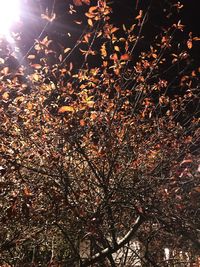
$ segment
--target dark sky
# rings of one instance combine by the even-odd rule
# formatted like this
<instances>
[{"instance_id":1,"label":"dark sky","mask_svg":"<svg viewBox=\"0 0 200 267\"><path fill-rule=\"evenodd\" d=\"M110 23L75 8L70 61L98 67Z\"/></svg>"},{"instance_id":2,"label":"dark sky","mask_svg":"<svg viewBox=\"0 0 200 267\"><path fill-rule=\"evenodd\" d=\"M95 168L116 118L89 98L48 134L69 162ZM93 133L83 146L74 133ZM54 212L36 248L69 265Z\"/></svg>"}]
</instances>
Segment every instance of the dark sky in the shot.
<instances>
[{"instance_id":1,"label":"dark sky","mask_svg":"<svg viewBox=\"0 0 200 267\"><path fill-rule=\"evenodd\" d=\"M84 20L84 13L88 8L85 4L81 7L77 7L77 12L73 17L66 12L69 10L69 5L73 0L21 0L24 1L23 7L24 11L23 10L24 17L23 19L24 23L22 27L24 45L23 43L24 51L27 51L31 46L35 38L37 38L40 34L45 25L46 21L41 19L40 15L41 11L45 14L46 10L51 11L53 6L57 16L56 20L51 25L50 23L42 35L50 34L51 38L54 38L62 42L66 42L66 46L71 42L70 47L73 43L73 37L75 41L81 33L85 25L78 25L73 22L73 20ZM161 24L165 23L164 16L161 11L165 2L178 2L174 0L110 0L112 4L113 12L112 19L115 24L121 25L122 23L127 24L131 24L139 9L142 9L148 6L151 1L154 2L153 3L148 21L149 29L151 25L155 31ZM190 31L194 32L194 36L200 36L200 17L199 12L200 0L180 0L181 4L184 4L184 8L180 12L180 16L182 24L186 25L185 30L187 36ZM193 48L195 55L200 54L197 47ZM67 37L67 31L72 35L71 39ZM91 0L92 4L95 0ZM148 30L145 34L149 34Z\"/></svg>"},{"instance_id":2,"label":"dark sky","mask_svg":"<svg viewBox=\"0 0 200 267\"><path fill-rule=\"evenodd\" d=\"M113 17L116 22L121 22L125 23L131 21L137 11L135 10L137 6L138 10L148 6L150 2L153 2L152 9L154 20L159 22L163 19L159 13L159 9L164 3L168 1L173 2L177 2L174 0L115 0L110 0L111 5L114 11L113 13ZM68 5L73 2L71 0L22 0L25 4L23 5L24 13L26 17L26 22L28 21L37 24L39 19L38 16L41 11L45 12L46 8L50 11L53 6L59 20L63 25L63 27L66 27L66 24L71 24L70 19L71 18L67 15ZM183 22L187 27L188 30L192 31L197 34L200 34L200 16L199 14L200 0L179 0L184 6L180 14ZM87 8L88 7L82 7L77 9L77 17L81 18ZM41 26L41 21L37 27ZM36 30L33 28L33 32ZM37 28L36 25L34 28ZM55 6L53 3L55 2Z\"/></svg>"}]
</instances>

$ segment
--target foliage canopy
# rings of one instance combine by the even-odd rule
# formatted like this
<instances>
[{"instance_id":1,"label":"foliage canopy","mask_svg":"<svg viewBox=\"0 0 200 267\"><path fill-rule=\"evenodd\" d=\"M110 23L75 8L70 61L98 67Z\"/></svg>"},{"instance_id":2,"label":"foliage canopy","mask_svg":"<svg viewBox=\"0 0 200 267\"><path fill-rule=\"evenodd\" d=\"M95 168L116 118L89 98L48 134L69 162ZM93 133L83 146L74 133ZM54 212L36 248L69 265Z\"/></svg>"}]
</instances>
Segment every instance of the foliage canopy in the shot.
<instances>
[{"instance_id":1,"label":"foliage canopy","mask_svg":"<svg viewBox=\"0 0 200 267\"><path fill-rule=\"evenodd\" d=\"M110 18L112 7L105 1L74 0L68 11L71 16L77 15L81 8L87 9L83 21L75 20L77 27L88 24L79 39L72 47L64 47L48 35L35 41L33 48L22 63L18 61L14 51L5 40L1 39L0 64L0 134L1 138L0 149L0 220L1 224L0 247L0 266L74 266L78 263L82 266L171 266L181 259L183 266L195 262L200 246L199 226L200 196L199 173L199 79L199 68L193 68L190 52L193 45L198 45L199 37L192 34L186 35L182 24L177 15L182 5L171 0L161 11L166 16L165 25L151 32L150 40L144 36L149 30L148 17L154 4L143 10L137 10L132 25L115 26ZM47 13L41 17L49 23L53 23L57 15ZM91 248L83 253L81 245L85 247L88 241ZM21 42L16 34L16 43ZM164 252L169 249L169 258Z\"/></svg>"}]
</instances>

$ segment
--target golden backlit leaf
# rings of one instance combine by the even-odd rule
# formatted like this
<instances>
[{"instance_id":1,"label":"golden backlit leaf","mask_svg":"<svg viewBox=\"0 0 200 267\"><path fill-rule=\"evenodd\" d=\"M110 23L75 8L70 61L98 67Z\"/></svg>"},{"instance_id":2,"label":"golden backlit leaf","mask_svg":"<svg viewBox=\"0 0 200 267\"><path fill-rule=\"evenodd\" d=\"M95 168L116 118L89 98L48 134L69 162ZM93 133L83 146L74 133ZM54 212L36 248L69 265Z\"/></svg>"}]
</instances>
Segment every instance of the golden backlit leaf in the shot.
<instances>
[{"instance_id":1,"label":"golden backlit leaf","mask_svg":"<svg viewBox=\"0 0 200 267\"><path fill-rule=\"evenodd\" d=\"M95 120L97 117L97 113L96 112L92 112L90 116L91 120Z\"/></svg>"},{"instance_id":2,"label":"golden backlit leaf","mask_svg":"<svg viewBox=\"0 0 200 267\"><path fill-rule=\"evenodd\" d=\"M64 51L64 53L66 53L70 51L72 49L70 48L65 48Z\"/></svg>"},{"instance_id":3,"label":"golden backlit leaf","mask_svg":"<svg viewBox=\"0 0 200 267\"><path fill-rule=\"evenodd\" d=\"M120 51L120 50L119 46L114 46L114 50L118 52Z\"/></svg>"},{"instance_id":4,"label":"golden backlit leaf","mask_svg":"<svg viewBox=\"0 0 200 267\"><path fill-rule=\"evenodd\" d=\"M92 108L94 106L95 102L93 101L87 101L87 103L88 107Z\"/></svg>"},{"instance_id":5,"label":"golden backlit leaf","mask_svg":"<svg viewBox=\"0 0 200 267\"><path fill-rule=\"evenodd\" d=\"M107 55L106 47L105 42L101 47L101 49L100 49L102 57L106 57Z\"/></svg>"},{"instance_id":6,"label":"golden backlit leaf","mask_svg":"<svg viewBox=\"0 0 200 267\"><path fill-rule=\"evenodd\" d=\"M74 112L75 111L73 107L71 106L61 106L63 107L59 108L58 113L72 112Z\"/></svg>"},{"instance_id":7,"label":"golden backlit leaf","mask_svg":"<svg viewBox=\"0 0 200 267\"><path fill-rule=\"evenodd\" d=\"M2 96L2 99L6 101L9 99L9 93L8 92L4 92Z\"/></svg>"},{"instance_id":8,"label":"golden backlit leaf","mask_svg":"<svg viewBox=\"0 0 200 267\"><path fill-rule=\"evenodd\" d=\"M94 18L95 16L95 14L87 12L85 13L86 17L90 18Z\"/></svg>"},{"instance_id":9,"label":"golden backlit leaf","mask_svg":"<svg viewBox=\"0 0 200 267\"><path fill-rule=\"evenodd\" d=\"M118 30L120 29L116 27L114 27L111 29L111 33L113 33L117 31Z\"/></svg>"},{"instance_id":10,"label":"golden backlit leaf","mask_svg":"<svg viewBox=\"0 0 200 267\"><path fill-rule=\"evenodd\" d=\"M92 27L93 27L93 23L92 19L89 18L88 21L88 25Z\"/></svg>"},{"instance_id":11,"label":"golden backlit leaf","mask_svg":"<svg viewBox=\"0 0 200 267\"><path fill-rule=\"evenodd\" d=\"M39 77L40 78L38 74L36 73L35 73L31 75L32 79L36 81L39 81Z\"/></svg>"},{"instance_id":12,"label":"golden backlit leaf","mask_svg":"<svg viewBox=\"0 0 200 267\"><path fill-rule=\"evenodd\" d=\"M91 6L89 9L89 13L92 13L98 9L98 6Z\"/></svg>"},{"instance_id":13,"label":"golden backlit leaf","mask_svg":"<svg viewBox=\"0 0 200 267\"><path fill-rule=\"evenodd\" d=\"M28 110L32 110L33 106L31 102L28 102L27 107Z\"/></svg>"}]
</instances>

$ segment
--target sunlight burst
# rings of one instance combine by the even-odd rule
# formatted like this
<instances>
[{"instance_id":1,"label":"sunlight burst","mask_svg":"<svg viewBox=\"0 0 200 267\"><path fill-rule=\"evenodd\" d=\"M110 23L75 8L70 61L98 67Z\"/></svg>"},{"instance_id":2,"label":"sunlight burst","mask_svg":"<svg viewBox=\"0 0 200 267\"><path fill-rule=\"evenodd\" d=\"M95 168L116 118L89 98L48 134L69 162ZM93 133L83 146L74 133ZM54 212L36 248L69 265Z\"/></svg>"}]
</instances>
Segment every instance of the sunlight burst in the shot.
<instances>
[{"instance_id":1,"label":"sunlight burst","mask_svg":"<svg viewBox=\"0 0 200 267\"><path fill-rule=\"evenodd\" d=\"M0 12L1 10L0 19L0 35L4 35L6 36L8 35L11 28L15 23L19 21L20 11L20 0L0 0Z\"/></svg>"}]
</instances>

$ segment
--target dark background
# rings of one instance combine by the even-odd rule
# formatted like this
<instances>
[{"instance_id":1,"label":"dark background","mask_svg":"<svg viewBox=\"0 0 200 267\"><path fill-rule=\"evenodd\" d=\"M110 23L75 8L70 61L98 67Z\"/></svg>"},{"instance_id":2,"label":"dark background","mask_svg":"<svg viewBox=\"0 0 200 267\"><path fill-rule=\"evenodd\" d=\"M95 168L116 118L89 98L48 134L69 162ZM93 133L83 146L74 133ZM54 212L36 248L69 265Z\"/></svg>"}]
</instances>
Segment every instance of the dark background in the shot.
<instances>
[{"instance_id":1,"label":"dark background","mask_svg":"<svg viewBox=\"0 0 200 267\"><path fill-rule=\"evenodd\" d=\"M72 15L68 14L69 8L69 4L73 4L73 0L22 0L22 23L21 27L22 37L21 48L23 55L30 51L35 39L41 39L48 34L53 39L67 47L73 47L73 46L85 28L87 24L84 13L88 10L88 6L84 4L79 7L75 7L77 12ZM171 0L110 0L113 11L112 16L112 21L115 25L119 26L123 24L130 25L134 23L134 18L138 13L140 9L146 9L152 2L152 6L149 13L146 31L144 33L147 42L151 43L151 38L155 32L160 30L161 27L173 20L173 10L171 16L167 22L165 19L165 15L162 10L166 7L170 7L168 3L177 3L177 1ZM184 29L186 39L188 36L189 32L193 32L193 36L200 36L200 17L199 12L200 0L180 0L180 3L184 5L175 21L181 18L181 24L185 25ZM196 42L191 50L191 54L198 61L200 58L199 43ZM46 26L47 20L41 19L41 13L51 16L52 11L56 13L56 19L47 25ZM77 25L74 21L82 21L82 25ZM91 0L91 6L97 1Z\"/></svg>"}]
</instances>

